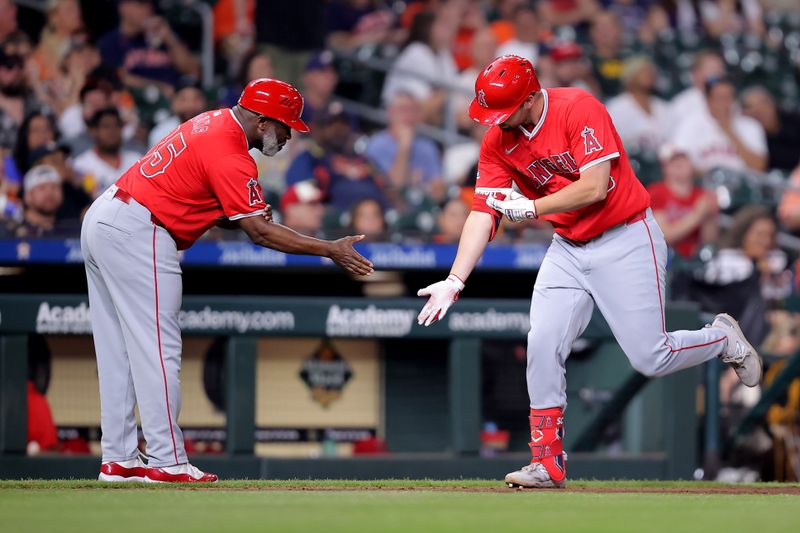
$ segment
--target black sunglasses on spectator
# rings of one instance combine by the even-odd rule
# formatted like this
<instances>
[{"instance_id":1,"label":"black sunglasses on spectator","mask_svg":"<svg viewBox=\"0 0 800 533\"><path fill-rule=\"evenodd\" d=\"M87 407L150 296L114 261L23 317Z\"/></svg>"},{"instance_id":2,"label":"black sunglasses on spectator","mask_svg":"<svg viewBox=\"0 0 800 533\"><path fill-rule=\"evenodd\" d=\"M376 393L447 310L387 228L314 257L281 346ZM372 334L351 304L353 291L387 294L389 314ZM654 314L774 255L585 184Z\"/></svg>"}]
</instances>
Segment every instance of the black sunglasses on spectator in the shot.
<instances>
[{"instance_id":1,"label":"black sunglasses on spectator","mask_svg":"<svg viewBox=\"0 0 800 533\"><path fill-rule=\"evenodd\" d=\"M19 55L0 55L0 67L10 69L17 67L23 67L24 62L23 58Z\"/></svg>"}]
</instances>

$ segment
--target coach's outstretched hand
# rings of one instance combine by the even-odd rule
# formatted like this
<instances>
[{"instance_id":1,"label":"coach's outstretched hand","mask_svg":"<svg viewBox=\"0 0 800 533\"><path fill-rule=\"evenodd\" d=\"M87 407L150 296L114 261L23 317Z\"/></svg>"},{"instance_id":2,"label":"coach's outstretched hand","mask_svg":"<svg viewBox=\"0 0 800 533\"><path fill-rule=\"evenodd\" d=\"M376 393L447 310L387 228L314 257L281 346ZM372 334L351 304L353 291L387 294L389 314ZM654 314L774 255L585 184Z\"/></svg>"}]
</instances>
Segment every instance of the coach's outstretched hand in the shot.
<instances>
[{"instance_id":1,"label":"coach's outstretched hand","mask_svg":"<svg viewBox=\"0 0 800 533\"><path fill-rule=\"evenodd\" d=\"M443 318L446 314L448 310L457 299L464 286L463 282L454 274L450 274L447 279L428 286L418 291L418 296L429 296L428 301L418 316L418 324L428 326Z\"/></svg>"},{"instance_id":2,"label":"coach's outstretched hand","mask_svg":"<svg viewBox=\"0 0 800 533\"><path fill-rule=\"evenodd\" d=\"M356 251L353 247L354 244L364 239L364 235L348 236L334 241L330 241L328 257L341 267L353 274L362 275L370 275L374 270L373 264Z\"/></svg>"}]
</instances>

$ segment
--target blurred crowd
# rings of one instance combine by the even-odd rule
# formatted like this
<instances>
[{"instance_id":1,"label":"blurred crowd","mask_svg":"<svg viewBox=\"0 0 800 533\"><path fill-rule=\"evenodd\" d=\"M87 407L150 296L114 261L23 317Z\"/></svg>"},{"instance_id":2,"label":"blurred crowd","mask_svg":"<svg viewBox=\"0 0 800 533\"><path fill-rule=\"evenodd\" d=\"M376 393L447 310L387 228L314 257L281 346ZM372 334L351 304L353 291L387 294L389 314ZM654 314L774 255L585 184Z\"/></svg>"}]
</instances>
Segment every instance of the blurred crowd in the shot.
<instances>
[{"instance_id":1,"label":"blurred crowd","mask_svg":"<svg viewBox=\"0 0 800 533\"><path fill-rule=\"evenodd\" d=\"M202 25L183 2L143 0L106 1L52 0L41 2L41 13L0 0L0 212L2 237L74 236L85 207L146 151L181 122L204 110L233 105L247 80L270 75L298 85L307 100L303 118L313 126L310 135L296 136L279 155L269 159L254 151L261 182L280 222L310 234L364 233L372 240L456 243L468 211L482 129L466 113L477 70L500 54L518 54L534 61L543 86L574 86L589 90L606 103L640 178L650 188L655 213L678 256L691 259L706 244L718 243L720 217L752 201L753 184L770 175L775 224L791 232L800 230L800 187L799 154L800 5L782 0L343 0L301 0L291 3L220 0L212 3L214 62L203 60ZM548 230L542 224L505 225L498 239L512 243L540 239Z\"/></svg>"}]
</instances>

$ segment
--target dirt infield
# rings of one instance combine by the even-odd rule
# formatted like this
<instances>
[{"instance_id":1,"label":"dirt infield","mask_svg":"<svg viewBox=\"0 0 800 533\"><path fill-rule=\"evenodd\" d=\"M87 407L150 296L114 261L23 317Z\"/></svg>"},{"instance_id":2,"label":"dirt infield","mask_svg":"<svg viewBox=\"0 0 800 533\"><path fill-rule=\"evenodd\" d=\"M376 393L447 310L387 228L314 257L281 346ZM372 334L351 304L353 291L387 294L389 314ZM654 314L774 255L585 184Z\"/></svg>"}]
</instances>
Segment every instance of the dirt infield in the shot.
<instances>
[{"instance_id":1,"label":"dirt infield","mask_svg":"<svg viewBox=\"0 0 800 533\"><path fill-rule=\"evenodd\" d=\"M4 489L18 489L38 491L92 491L101 490L130 492L168 490L188 491L253 492L408 492L469 493L506 493L531 492L607 494L652 494L656 493L698 495L800 495L800 484L763 483L741 484L730 484L714 482L644 481L598 481L580 480L570 481L565 489L531 489L509 488L500 481L480 480L359 480L224 480L216 484L172 484L168 485L137 483L127 484L108 484L90 480L40 480L0 481L0 493Z\"/></svg>"},{"instance_id":2,"label":"dirt infield","mask_svg":"<svg viewBox=\"0 0 800 533\"><path fill-rule=\"evenodd\" d=\"M290 492L445 492L468 493L498 493L535 492L609 494L659 493L682 494L775 495L777 494L800 496L800 485L772 486L729 485L722 486L698 487L691 486L655 487L568 486L562 489L537 489L509 488L499 483L497 486L460 486L456 484L449 486L404 486L390 485L386 486L378 484L370 486L321 486L317 487L306 485L219 487L211 485L172 485L172 489L193 491L222 490L229 492L285 491Z\"/></svg>"}]
</instances>

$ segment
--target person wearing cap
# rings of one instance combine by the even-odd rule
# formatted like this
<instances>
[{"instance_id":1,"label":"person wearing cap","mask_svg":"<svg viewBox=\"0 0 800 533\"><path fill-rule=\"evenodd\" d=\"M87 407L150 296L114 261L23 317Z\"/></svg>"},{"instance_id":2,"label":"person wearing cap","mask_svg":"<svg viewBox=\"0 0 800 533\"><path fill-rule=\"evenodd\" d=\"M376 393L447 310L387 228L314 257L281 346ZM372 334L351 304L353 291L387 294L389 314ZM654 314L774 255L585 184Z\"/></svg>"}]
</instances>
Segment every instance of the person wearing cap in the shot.
<instances>
[{"instance_id":1,"label":"person wearing cap","mask_svg":"<svg viewBox=\"0 0 800 533\"><path fill-rule=\"evenodd\" d=\"M310 230L319 228L306 227L307 221L301 220L300 213L307 212L310 219L317 220L313 215L318 211L317 203L340 212L346 212L356 203L366 198L375 199L385 210L390 206L383 192L384 179L379 170L363 155L355 153L353 132L347 115L340 102L332 102L315 114L314 131L308 149L300 153L291 163L286 174L287 189L281 200L281 209L287 216L286 223L294 228L297 223Z\"/></svg>"},{"instance_id":2,"label":"person wearing cap","mask_svg":"<svg viewBox=\"0 0 800 533\"><path fill-rule=\"evenodd\" d=\"M315 120L315 113L324 108L333 101L333 93L338 83L338 75L334 67L334 57L332 51L324 50L312 55L305 68L302 78L303 93L305 98L305 105L302 115L304 121L312 124ZM355 120L351 119L351 125L355 127Z\"/></svg>"},{"instance_id":3,"label":"person wearing cap","mask_svg":"<svg viewBox=\"0 0 800 533\"><path fill-rule=\"evenodd\" d=\"M470 105L471 118L489 127L481 145L472 208L464 225L455 258L447 278L420 289L417 296L428 298L416 320L426 327L444 319L449 308L455 304L503 218L519 224L540 218L552 224L555 233L537 273L531 303L526 372L529 406L531 462L505 476L506 484L513 487L554 488L565 487L567 469L564 442L567 381L565 364L573 344L589 324L596 304L634 369L647 376L664 376L719 357L732 366L744 384L753 388L759 383L762 371L761 360L732 317L719 313L708 328L668 332L664 322L667 245L650 207L650 197L635 174L609 114L597 97L576 88L542 88L531 62L518 56L501 56L485 67L475 81L475 98Z\"/></svg>"},{"instance_id":4,"label":"person wearing cap","mask_svg":"<svg viewBox=\"0 0 800 533\"><path fill-rule=\"evenodd\" d=\"M542 68L551 67L553 86L579 88L595 94L600 94L599 84L594 78L591 71L591 65L585 57L582 47L573 41L564 41L555 43L546 56L542 58Z\"/></svg>"},{"instance_id":5,"label":"person wearing cap","mask_svg":"<svg viewBox=\"0 0 800 533\"><path fill-rule=\"evenodd\" d=\"M703 173L717 167L741 172L766 170L768 158L767 139L763 128L755 119L741 115L736 106L736 86L730 78L723 76L707 79L704 86L705 100L704 109L692 111L686 110L689 114L683 119L671 138L672 142L680 146L688 154L696 168Z\"/></svg>"},{"instance_id":6,"label":"person wearing cap","mask_svg":"<svg viewBox=\"0 0 800 533\"><path fill-rule=\"evenodd\" d=\"M30 169L25 175L23 181L24 196L23 201L24 205L23 220L14 233L17 238L44 237L53 232L56 226L57 214L63 200L61 184L61 178L54 167L47 165L39 165Z\"/></svg>"},{"instance_id":7,"label":"person wearing cap","mask_svg":"<svg viewBox=\"0 0 800 533\"><path fill-rule=\"evenodd\" d=\"M87 277L92 326L100 386L102 463L99 479L106 481L213 482L218 478L189 464L178 419L180 412L181 331L178 320L182 291L179 251L187 249L211 227L241 228L256 245L288 253L324 256L353 274L368 275L373 266L352 247L362 236L351 236L330 242L303 236L273 221L257 178L256 164L248 152L252 147L271 157L279 152L295 131L308 132L309 128L300 118L304 98L293 86L278 80L260 78L247 84L236 106L205 112L182 124L157 144L93 202L82 222L81 245ZM139 458L135 411L137 404L147 448L147 465Z\"/></svg>"},{"instance_id":8,"label":"person wearing cap","mask_svg":"<svg viewBox=\"0 0 800 533\"><path fill-rule=\"evenodd\" d=\"M78 183L76 179L74 170L67 160L71 150L67 145L51 142L32 150L29 157L31 167L38 165L49 165L56 169L62 181L62 189L63 201L56 217L60 220L77 220L82 216L85 210L91 203L92 199Z\"/></svg>"},{"instance_id":9,"label":"person wearing cap","mask_svg":"<svg viewBox=\"0 0 800 533\"><path fill-rule=\"evenodd\" d=\"M667 243L676 253L685 258L692 258L701 246L715 241L719 231L718 206L714 195L696 184L694 168L686 152L675 144L667 143L662 145L658 153L659 159L662 169L662 181L651 184L648 188L651 200L651 208Z\"/></svg>"}]
</instances>

